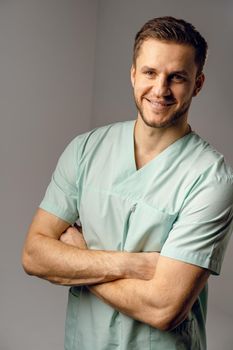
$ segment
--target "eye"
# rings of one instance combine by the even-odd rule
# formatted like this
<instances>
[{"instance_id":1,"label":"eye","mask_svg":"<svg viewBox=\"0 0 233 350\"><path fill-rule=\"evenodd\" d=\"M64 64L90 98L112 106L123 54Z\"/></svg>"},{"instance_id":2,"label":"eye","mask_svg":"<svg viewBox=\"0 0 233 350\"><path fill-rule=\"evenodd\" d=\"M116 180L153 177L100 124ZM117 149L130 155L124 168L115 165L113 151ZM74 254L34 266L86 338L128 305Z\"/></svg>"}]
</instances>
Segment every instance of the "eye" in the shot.
<instances>
[{"instance_id":1,"label":"eye","mask_svg":"<svg viewBox=\"0 0 233 350\"><path fill-rule=\"evenodd\" d=\"M149 77L150 77L154 76L155 72L152 70L148 70L144 72L145 75Z\"/></svg>"},{"instance_id":2,"label":"eye","mask_svg":"<svg viewBox=\"0 0 233 350\"><path fill-rule=\"evenodd\" d=\"M170 81L177 82L184 82L186 80L184 76L178 74L174 74L170 76Z\"/></svg>"}]
</instances>

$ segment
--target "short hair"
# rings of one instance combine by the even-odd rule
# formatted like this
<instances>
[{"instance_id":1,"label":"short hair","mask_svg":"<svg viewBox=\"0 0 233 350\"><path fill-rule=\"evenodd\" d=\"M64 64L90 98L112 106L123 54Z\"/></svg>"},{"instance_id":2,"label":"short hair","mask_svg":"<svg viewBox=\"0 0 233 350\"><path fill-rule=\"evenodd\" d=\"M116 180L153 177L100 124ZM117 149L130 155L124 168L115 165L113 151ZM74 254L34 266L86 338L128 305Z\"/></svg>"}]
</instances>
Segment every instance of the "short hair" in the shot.
<instances>
[{"instance_id":1,"label":"short hair","mask_svg":"<svg viewBox=\"0 0 233 350\"><path fill-rule=\"evenodd\" d=\"M136 34L135 39L133 51L133 63L136 67L136 60L139 54L140 49L143 42L151 38L166 42L172 42L180 44L185 44L194 47L195 51L195 63L197 64L198 70L197 74L199 75L202 71L207 57L208 45L206 41L200 33L196 29L193 25L189 23L182 19L177 19L173 17L169 16L161 17L154 18L145 23L138 33Z\"/></svg>"}]
</instances>

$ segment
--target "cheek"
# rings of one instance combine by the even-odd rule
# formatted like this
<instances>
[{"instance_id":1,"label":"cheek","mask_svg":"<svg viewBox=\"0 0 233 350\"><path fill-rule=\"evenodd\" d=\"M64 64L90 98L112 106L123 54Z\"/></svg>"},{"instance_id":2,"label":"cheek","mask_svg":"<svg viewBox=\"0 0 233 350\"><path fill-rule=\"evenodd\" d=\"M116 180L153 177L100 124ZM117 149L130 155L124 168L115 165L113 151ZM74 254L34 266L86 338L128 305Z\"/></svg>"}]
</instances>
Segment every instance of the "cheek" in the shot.
<instances>
[{"instance_id":1,"label":"cheek","mask_svg":"<svg viewBox=\"0 0 233 350\"><path fill-rule=\"evenodd\" d=\"M178 88L174 91L173 92L174 95L178 101L186 101L190 100L191 96L192 98L193 91L190 86L183 86L181 87L176 87Z\"/></svg>"},{"instance_id":2,"label":"cheek","mask_svg":"<svg viewBox=\"0 0 233 350\"><path fill-rule=\"evenodd\" d=\"M150 83L149 85L147 81L140 80L142 81L135 83L134 88L134 92L135 96L140 97L141 97L148 92L151 88Z\"/></svg>"}]
</instances>

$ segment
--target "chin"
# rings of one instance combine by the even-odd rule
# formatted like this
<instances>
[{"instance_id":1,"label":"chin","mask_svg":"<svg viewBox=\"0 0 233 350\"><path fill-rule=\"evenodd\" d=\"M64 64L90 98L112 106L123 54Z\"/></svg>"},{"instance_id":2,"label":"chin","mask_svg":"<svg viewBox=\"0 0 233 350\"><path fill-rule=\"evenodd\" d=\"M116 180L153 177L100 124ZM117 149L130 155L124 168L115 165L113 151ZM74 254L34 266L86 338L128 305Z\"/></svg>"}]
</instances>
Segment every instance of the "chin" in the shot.
<instances>
[{"instance_id":1,"label":"chin","mask_svg":"<svg viewBox=\"0 0 233 350\"><path fill-rule=\"evenodd\" d=\"M157 129L167 128L171 127L180 123L182 123L186 115L187 110L186 108L183 110L181 110L173 113L165 114L150 115L145 113L139 113L141 119L144 123L146 125L153 128L159 128Z\"/></svg>"},{"instance_id":2,"label":"chin","mask_svg":"<svg viewBox=\"0 0 233 350\"><path fill-rule=\"evenodd\" d=\"M166 128L173 125L177 121L170 118L158 118L160 117L154 118L147 118L141 115L141 118L144 123L145 124L150 127L155 128Z\"/></svg>"}]
</instances>

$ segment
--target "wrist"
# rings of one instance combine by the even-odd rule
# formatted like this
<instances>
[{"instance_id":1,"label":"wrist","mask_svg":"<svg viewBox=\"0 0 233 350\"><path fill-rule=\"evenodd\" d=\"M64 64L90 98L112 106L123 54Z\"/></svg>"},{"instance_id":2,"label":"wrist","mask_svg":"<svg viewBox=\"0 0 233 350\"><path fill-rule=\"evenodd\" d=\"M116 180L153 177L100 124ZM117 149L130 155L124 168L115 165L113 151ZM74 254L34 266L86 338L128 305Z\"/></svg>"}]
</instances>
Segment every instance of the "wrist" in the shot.
<instances>
[{"instance_id":1,"label":"wrist","mask_svg":"<svg viewBox=\"0 0 233 350\"><path fill-rule=\"evenodd\" d=\"M126 276L123 278L130 278L137 279L148 280L152 279L155 273L155 270L158 258L159 257L159 253L151 252L140 252L138 253L127 253L130 255L126 256L125 255L126 261Z\"/></svg>"}]
</instances>

